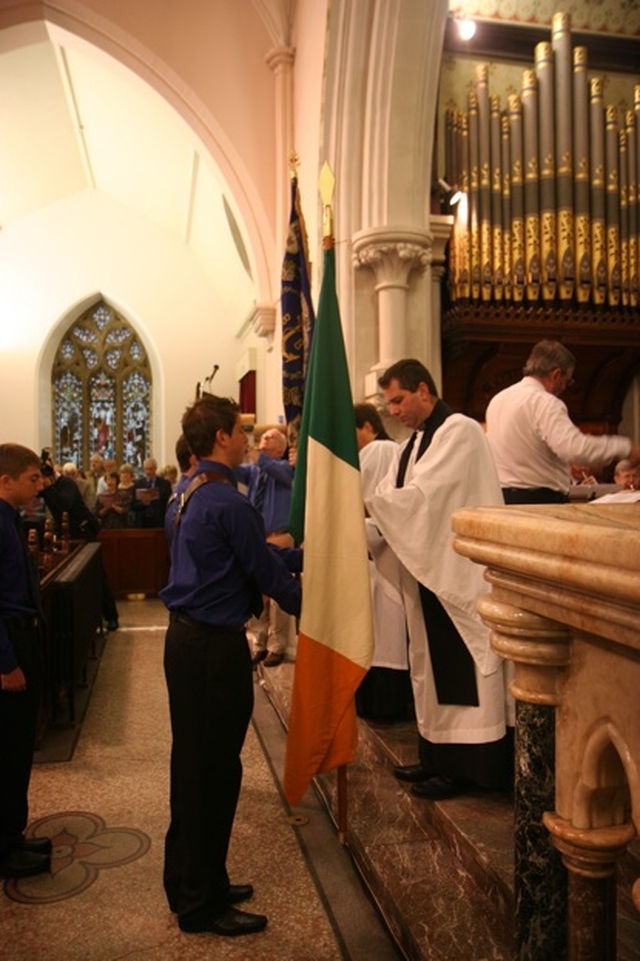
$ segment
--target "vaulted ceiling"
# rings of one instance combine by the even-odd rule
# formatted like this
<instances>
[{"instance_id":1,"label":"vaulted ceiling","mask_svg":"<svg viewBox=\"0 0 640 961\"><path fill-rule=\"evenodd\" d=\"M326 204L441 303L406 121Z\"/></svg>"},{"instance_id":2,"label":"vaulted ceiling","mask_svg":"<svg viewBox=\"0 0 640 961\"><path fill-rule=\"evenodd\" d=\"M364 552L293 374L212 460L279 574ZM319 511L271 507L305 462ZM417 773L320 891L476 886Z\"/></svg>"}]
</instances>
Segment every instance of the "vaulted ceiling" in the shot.
<instances>
[{"instance_id":1,"label":"vaulted ceiling","mask_svg":"<svg viewBox=\"0 0 640 961\"><path fill-rule=\"evenodd\" d=\"M245 302L252 286L249 263L241 235L216 167L188 126L162 98L133 73L102 52L52 25L42 26L38 40L17 45L11 29L0 34L0 128L3 134L0 155L0 229L81 191L97 191L122 207L131 209L190 248L218 288L227 286L232 299L241 277L239 293Z\"/></svg>"}]
</instances>

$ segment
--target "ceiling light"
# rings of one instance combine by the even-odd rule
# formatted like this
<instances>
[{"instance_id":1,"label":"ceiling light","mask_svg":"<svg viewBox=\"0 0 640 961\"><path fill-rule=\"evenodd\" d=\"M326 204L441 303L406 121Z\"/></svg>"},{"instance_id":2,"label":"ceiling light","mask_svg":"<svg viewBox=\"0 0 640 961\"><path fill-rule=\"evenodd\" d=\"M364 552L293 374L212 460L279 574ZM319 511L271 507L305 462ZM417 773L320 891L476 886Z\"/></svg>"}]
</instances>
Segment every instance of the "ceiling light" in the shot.
<instances>
[{"instance_id":1,"label":"ceiling light","mask_svg":"<svg viewBox=\"0 0 640 961\"><path fill-rule=\"evenodd\" d=\"M466 17L461 17L456 20L458 35L462 41L467 42L472 39L476 31L476 23L473 19Z\"/></svg>"},{"instance_id":2,"label":"ceiling light","mask_svg":"<svg viewBox=\"0 0 640 961\"><path fill-rule=\"evenodd\" d=\"M455 206L462 199L462 192L457 188L450 185L447 181L440 177L437 182L443 194L443 198L449 207Z\"/></svg>"}]
</instances>

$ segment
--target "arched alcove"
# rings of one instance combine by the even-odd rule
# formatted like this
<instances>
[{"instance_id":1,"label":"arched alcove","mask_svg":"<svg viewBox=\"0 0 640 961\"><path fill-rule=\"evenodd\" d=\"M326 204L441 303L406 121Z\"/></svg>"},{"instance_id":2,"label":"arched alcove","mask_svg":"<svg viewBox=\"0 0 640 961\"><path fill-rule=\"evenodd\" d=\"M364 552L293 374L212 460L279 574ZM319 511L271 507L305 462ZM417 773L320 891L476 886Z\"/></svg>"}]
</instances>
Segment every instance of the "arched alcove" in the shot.
<instances>
[{"instance_id":1,"label":"arched alcove","mask_svg":"<svg viewBox=\"0 0 640 961\"><path fill-rule=\"evenodd\" d=\"M580 776L573 794L571 821L574 826L585 829L595 829L624 824L634 819L634 808L636 821L640 812L640 774L629 747L616 726L609 718L602 718L590 731L584 750L580 766Z\"/></svg>"}]
</instances>

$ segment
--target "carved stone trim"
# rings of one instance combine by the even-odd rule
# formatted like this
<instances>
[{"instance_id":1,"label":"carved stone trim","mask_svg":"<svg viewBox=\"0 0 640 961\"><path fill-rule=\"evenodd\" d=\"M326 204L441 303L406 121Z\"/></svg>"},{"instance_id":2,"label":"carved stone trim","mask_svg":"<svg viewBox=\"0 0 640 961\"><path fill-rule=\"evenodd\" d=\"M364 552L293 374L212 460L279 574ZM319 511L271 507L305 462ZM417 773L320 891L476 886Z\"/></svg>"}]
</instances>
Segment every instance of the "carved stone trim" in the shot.
<instances>
[{"instance_id":1,"label":"carved stone trim","mask_svg":"<svg viewBox=\"0 0 640 961\"><path fill-rule=\"evenodd\" d=\"M295 47L279 46L269 50L265 57L266 64L275 72L283 67L292 67L295 61Z\"/></svg>"},{"instance_id":2,"label":"carved stone trim","mask_svg":"<svg viewBox=\"0 0 640 961\"><path fill-rule=\"evenodd\" d=\"M270 304L257 304L251 318L251 322L254 332L259 336L264 337L268 337L274 334L276 323L276 309L274 305Z\"/></svg>"},{"instance_id":3,"label":"carved stone trim","mask_svg":"<svg viewBox=\"0 0 640 961\"><path fill-rule=\"evenodd\" d=\"M554 845L561 853L566 866L572 873L591 878L605 878L615 875L617 862L626 851L628 845L637 835L633 824L627 823L593 829L580 829L554 812L546 812L543 817L544 823L552 836Z\"/></svg>"},{"instance_id":4,"label":"carved stone trim","mask_svg":"<svg viewBox=\"0 0 640 961\"><path fill-rule=\"evenodd\" d=\"M376 291L391 287L408 289L408 277L414 268L424 274L432 262L432 241L429 235L421 231L410 228L397 228L376 228L359 232L353 238L353 264L355 268L368 267L372 269L376 278Z\"/></svg>"},{"instance_id":5,"label":"carved stone trim","mask_svg":"<svg viewBox=\"0 0 640 961\"><path fill-rule=\"evenodd\" d=\"M510 685L511 694L518 699L525 702L552 706L558 704L557 679L559 673L570 661L570 633L563 625L496 599L492 594L479 598L478 609L484 621L491 628L491 642L493 649L503 657L513 661L515 665L515 676Z\"/></svg>"}]
</instances>

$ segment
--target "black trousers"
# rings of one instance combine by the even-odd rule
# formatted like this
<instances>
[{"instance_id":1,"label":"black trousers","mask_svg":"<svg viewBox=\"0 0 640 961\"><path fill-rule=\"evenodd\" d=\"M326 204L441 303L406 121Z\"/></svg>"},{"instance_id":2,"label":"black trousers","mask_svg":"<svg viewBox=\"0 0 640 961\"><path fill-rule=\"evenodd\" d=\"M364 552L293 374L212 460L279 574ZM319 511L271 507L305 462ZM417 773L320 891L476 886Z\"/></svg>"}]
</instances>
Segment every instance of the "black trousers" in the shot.
<instances>
[{"instance_id":1,"label":"black trousers","mask_svg":"<svg viewBox=\"0 0 640 961\"><path fill-rule=\"evenodd\" d=\"M5 622L18 663L26 678L26 691L10 691L0 690L0 858L9 853L20 841L28 822L28 791L34 753L38 716L42 698L44 670L41 638L33 618Z\"/></svg>"},{"instance_id":2,"label":"black trousers","mask_svg":"<svg viewBox=\"0 0 640 961\"><path fill-rule=\"evenodd\" d=\"M506 505L515 504L563 503L570 503L569 496L559 491L548 488L502 488L503 497Z\"/></svg>"},{"instance_id":3,"label":"black trousers","mask_svg":"<svg viewBox=\"0 0 640 961\"><path fill-rule=\"evenodd\" d=\"M196 925L215 918L223 911L229 883L226 860L242 777L241 751L253 708L253 675L249 649L243 630L198 626L174 612L166 636L164 662L170 709L172 734L170 803L171 819L165 842L164 886L171 909L178 913L180 921Z\"/></svg>"}]
</instances>

